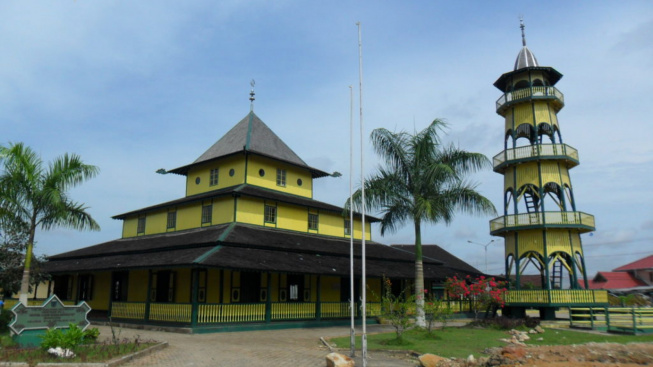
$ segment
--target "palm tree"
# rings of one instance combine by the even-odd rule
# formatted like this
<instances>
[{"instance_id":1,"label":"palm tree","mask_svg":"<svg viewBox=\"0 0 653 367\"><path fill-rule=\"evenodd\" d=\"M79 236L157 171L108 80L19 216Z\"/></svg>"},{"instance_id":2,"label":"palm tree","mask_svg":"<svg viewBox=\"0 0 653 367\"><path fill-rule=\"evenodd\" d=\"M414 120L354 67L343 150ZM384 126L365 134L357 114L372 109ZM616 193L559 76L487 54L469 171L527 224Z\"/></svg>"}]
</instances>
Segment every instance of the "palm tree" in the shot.
<instances>
[{"instance_id":1,"label":"palm tree","mask_svg":"<svg viewBox=\"0 0 653 367\"><path fill-rule=\"evenodd\" d=\"M56 158L45 168L36 152L20 143L0 147L0 160L3 170L0 174L0 217L8 218L22 222L28 230L28 238L19 301L27 305L32 257L36 229L48 230L58 226L81 230L100 230L99 226L86 210L85 204L72 201L68 194L68 190L97 175L99 171L98 167L84 164L79 156L70 153Z\"/></svg>"},{"instance_id":2,"label":"palm tree","mask_svg":"<svg viewBox=\"0 0 653 367\"><path fill-rule=\"evenodd\" d=\"M388 232L394 232L407 221L413 221L415 236L415 270L416 322L418 326L425 327L424 308L424 280L423 271L421 230L422 222L435 224L442 222L449 224L457 211L473 214L496 214L495 207L489 200L476 191L477 184L465 180L468 174L491 166L489 159L482 154L464 151L452 145L443 146L439 134L448 126L442 119L435 119L427 128L413 135L405 132L394 133L382 128L375 129L370 136L376 153L384 160L385 165L378 168L377 172L365 182L365 200L367 208L380 210L382 214L380 225L381 236ZM354 207L361 208L361 189L353 195Z\"/></svg>"}]
</instances>

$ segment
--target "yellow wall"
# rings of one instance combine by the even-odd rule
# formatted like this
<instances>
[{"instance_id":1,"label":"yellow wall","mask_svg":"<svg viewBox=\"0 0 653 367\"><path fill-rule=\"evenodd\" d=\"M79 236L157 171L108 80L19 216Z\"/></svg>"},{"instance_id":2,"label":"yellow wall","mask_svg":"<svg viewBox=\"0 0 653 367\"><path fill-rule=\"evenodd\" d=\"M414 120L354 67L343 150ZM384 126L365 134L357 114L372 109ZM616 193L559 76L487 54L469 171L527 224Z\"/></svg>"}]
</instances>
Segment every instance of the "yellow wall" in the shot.
<instances>
[{"instance_id":1,"label":"yellow wall","mask_svg":"<svg viewBox=\"0 0 653 367\"><path fill-rule=\"evenodd\" d=\"M147 287L148 286L149 272L146 270L133 270L129 272L128 281L128 298L127 298L129 302L145 302L148 294L149 294Z\"/></svg>"},{"instance_id":2,"label":"yellow wall","mask_svg":"<svg viewBox=\"0 0 653 367\"><path fill-rule=\"evenodd\" d=\"M106 271L102 272L93 273L92 296L92 300L86 302L95 310L108 310L109 304L111 281L111 272Z\"/></svg>"},{"instance_id":3,"label":"yellow wall","mask_svg":"<svg viewBox=\"0 0 653 367\"><path fill-rule=\"evenodd\" d=\"M245 160L240 154L236 156L204 164L191 168L187 174L186 191L186 195L190 196L244 183L245 171ZM218 168L218 184L210 187L210 171L215 168ZM230 177L230 170L234 169L234 175ZM196 183L197 178L199 178L199 183Z\"/></svg>"},{"instance_id":4,"label":"yellow wall","mask_svg":"<svg viewBox=\"0 0 653 367\"><path fill-rule=\"evenodd\" d=\"M166 232L167 228L167 210L156 212L147 214L146 218L145 235L150 234L161 233Z\"/></svg>"},{"instance_id":5,"label":"yellow wall","mask_svg":"<svg viewBox=\"0 0 653 367\"><path fill-rule=\"evenodd\" d=\"M341 282L340 277L326 276L322 276L320 280L321 282L321 290L322 294L321 301L324 302L340 302L340 286Z\"/></svg>"},{"instance_id":6,"label":"yellow wall","mask_svg":"<svg viewBox=\"0 0 653 367\"><path fill-rule=\"evenodd\" d=\"M237 216L236 220L237 222L253 224L259 225L263 225L264 217L264 200L258 199L239 197L237 201Z\"/></svg>"},{"instance_id":7,"label":"yellow wall","mask_svg":"<svg viewBox=\"0 0 653 367\"><path fill-rule=\"evenodd\" d=\"M190 302L191 298L191 272L189 268L184 268L175 270L176 275L175 294L175 302L180 303L186 303Z\"/></svg>"},{"instance_id":8,"label":"yellow wall","mask_svg":"<svg viewBox=\"0 0 653 367\"><path fill-rule=\"evenodd\" d=\"M254 156L249 156L247 172L247 183L250 184L275 190L290 194L312 198L312 177L309 170L300 168L262 157ZM286 169L286 187L277 186L276 182L277 174L277 168ZM260 176L259 171L264 169L264 176ZM298 186L298 179L301 179L302 185Z\"/></svg>"},{"instance_id":9,"label":"yellow wall","mask_svg":"<svg viewBox=\"0 0 653 367\"><path fill-rule=\"evenodd\" d=\"M277 204L277 228L290 229L290 230L306 232L307 231L308 211L305 207L293 206L281 203Z\"/></svg>"},{"instance_id":10,"label":"yellow wall","mask_svg":"<svg viewBox=\"0 0 653 367\"><path fill-rule=\"evenodd\" d=\"M125 238L129 237L133 237L137 235L137 226L138 216L133 216L123 220L123 230L122 237Z\"/></svg>"}]
</instances>

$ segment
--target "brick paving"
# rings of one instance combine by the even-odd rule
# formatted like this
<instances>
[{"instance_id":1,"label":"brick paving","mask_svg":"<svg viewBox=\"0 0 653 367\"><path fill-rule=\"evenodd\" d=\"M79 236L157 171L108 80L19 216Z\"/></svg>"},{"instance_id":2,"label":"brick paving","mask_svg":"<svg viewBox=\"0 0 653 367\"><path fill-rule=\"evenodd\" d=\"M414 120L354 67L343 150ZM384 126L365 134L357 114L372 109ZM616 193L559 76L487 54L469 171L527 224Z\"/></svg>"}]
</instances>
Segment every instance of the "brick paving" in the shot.
<instances>
[{"instance_id":1,"label":"brick paving","mask_svg":"<svg viewBox=\"0 0 653 367\"><path fill-rule=\"evenodd\" d=\"M167 341L169 346L148 356L141 357L122 366L128 367L145 366L175 367L188 366L254 366L284 366L303 367L326 366L325 357L330 351L320 340L321 336L325 338L349 335L349 327L334 327L233 332L225 332L205 334L183 334L179 333L114 327L114 331L120 332L120 338L132 339L137 335L143 340ZM373 351L368 353L368 367L416 367L416 360L402 353L395 354ZM383 325L369 325L367 329L368 334L393 330L391 326ZM96 326L100 329L101 337L111 338L111 329L107 326ZM355 366L362 366L361 353L358 349ZM343 354L348 354L348 351L339 351ZM356 335L360 335L359 329Z\"/></svg>"}]
</instances>

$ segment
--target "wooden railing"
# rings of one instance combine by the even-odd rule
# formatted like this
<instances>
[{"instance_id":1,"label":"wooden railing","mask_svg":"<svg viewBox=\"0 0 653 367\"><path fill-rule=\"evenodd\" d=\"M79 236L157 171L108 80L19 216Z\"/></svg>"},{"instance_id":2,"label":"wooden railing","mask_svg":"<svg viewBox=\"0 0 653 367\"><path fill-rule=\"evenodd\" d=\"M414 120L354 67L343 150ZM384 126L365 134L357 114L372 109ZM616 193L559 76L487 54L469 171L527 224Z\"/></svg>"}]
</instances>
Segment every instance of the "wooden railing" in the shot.
<instances>
[{"instance_id":1,"label":"wooden railing","mask_svg":"<svg viewBox=\"0 0 653 367\"><path fill-rule=\"evenodd\" d=\"M570 327L593 329L636 334L653 332L653 307L641 308L591 307L589 308L570 308Z\"/></svg>"},{"instance_id":2,"label":"wooden railing","mask_svg":"<svg viewBox=\"0 0 653 367\"><path fill-rule=\"evenodd\" d=\"M192 309L191 304L171 303L151 303L150 308L149 319L155 321L190 323L191 321L191 315Z\"/></svg>"},{"instance_id":3,"label":"wooden railing","mask_svg":"<svg viewBox=\"0 0 653 367\"><path fill-rule=\"evenodd\" d=\"M272 307L271 320L291 320L312 319L316 318L316 304L311 302L307 303L272 303Z\"/></svg>"},{"instance_id":4,"label":"wooden railing","mask_svg":"<svg viewBox=\"0 0 653 367\"><path fill-rule=\"evenodd\" d=\"M540 226L544 225L556 227L557 226L570 226L577 227L581 232L587 232L595 229L595 220L593 215L582 212L566 211L568 212L542 212L526 213L502 216L494 219L490 221L490 229L492 234L499 231L531 226Z\"/></svg>"},{"instance_id":5,"label":"wooden railing","mask_svg":"<svg viewBox=\"0 0 653 367\"><path fill-rule=\"evenodd\" d=\"M493 166L495 170L507 162L534 159L538 159L544 157L564 158L571 161L578 163L579 160L578 151L574 148L566 144L534 144L536 145L531 145L508 149L507 149L493 157Z\"/></svg>"},{"instance_id":6,"label":"wooden railing","mask_svg":"<svg viewBox=\"0 0 653 367\"><path fill-rule=\"evenodd\" d=\"M567 305L571 306L575 305L600 304L607 304L608 300L607 291L603 290L575 290L570 289L566 290L509 290L504 295L504 300L507 305L515 304L522 305Z\"/></svg>"},{"instance_id":7,"label":"wooden railing","mask_svg":"<svg viewBox=\"0 0 653 367\"><path fill-rule=\"evenodd\" d=\"M146 302L113 302L111 309L111 316L116 318L131 319L136 319L141 320L145 319Z\"/></svg>"},{"instance_id":8,"label":"wooden railing","mask_svg":"<svg viewBox=\"0 0 653 367\"><path fill-rule=\"evenodd\" d=\"M260 322L265 321L265 303L258 303L256 304L200 304L198 310L198 324L224 323Z\"/></svg>"},{"instance_id":9,"label":"wooden railing","mask_svg":"<svg viewBox=\"0 0 653 367\"><path fill-rule=\"evenodd\" d=\"M498 112L509 105L516 102L530 98L554 99L560 102L560 106L564 105L564 95L557 88L549 86L540 86L538 87L530 87L508 92L501 96L496 102L496 110Z\"/></svg>"},{"instance_id":10,"label":"wooden railing","mask_svg":"<svg viewBox=\"0 0 653 367\"><path fill-rule=\"evenodd\" d=\"M325 302L321 304L321 318L343 318L350 317L351 308L349 302ZM353 306L356 307L356 305Z\"/></svg>"}]
</instances>

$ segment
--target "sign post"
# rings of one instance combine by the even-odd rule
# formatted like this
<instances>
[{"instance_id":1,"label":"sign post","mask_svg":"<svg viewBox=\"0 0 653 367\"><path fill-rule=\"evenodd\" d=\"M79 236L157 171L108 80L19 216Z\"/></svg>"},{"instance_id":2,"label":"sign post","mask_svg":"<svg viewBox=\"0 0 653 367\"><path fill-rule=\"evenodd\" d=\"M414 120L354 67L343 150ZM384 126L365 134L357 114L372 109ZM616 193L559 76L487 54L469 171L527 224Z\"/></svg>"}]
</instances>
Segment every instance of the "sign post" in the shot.
<instances>
[{"instance_id":1,"label":"sign post","mask_svg":"<svg viewBox=\"0 0 653 367\"><path fill-rule=\"evenodd\" d=\"M47 329L58 328L63 329L69 327L69 324L74 324L84 330L90 325L87 316L91 309L90 305L83 301L76 306L65 306L56 295L52 295L40 306L26 306L21 303L16 304L11 310L14 315L14 320L8 325L14 334L13 339L22 347L34 347L40 345L42 340L40 336L44 335Z\"/></svg>"}]
</instances>

